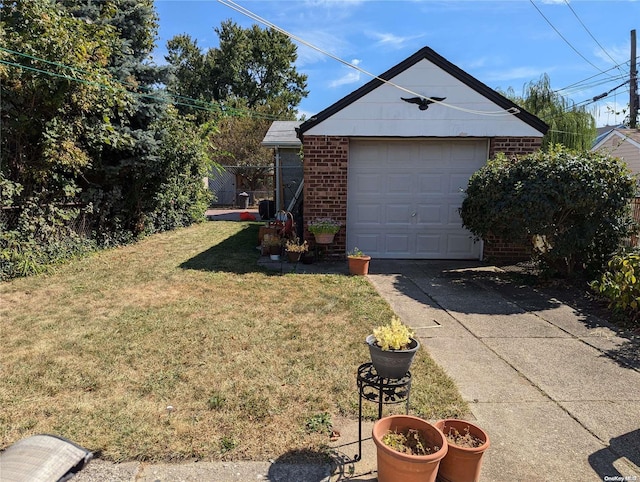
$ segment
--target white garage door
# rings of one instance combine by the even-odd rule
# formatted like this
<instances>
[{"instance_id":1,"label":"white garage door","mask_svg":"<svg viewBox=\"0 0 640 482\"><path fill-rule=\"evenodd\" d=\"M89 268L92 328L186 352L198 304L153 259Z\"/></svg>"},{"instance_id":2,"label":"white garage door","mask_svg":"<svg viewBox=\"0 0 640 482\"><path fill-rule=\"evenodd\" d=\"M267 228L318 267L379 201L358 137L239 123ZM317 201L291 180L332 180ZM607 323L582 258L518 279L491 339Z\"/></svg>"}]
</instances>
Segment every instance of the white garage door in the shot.
<instances>
[{"instance_id":1,"label":"white garage door","mask_svg":"<svg viewBox=\"0 0 640 482\"><path fill-rule=\"evenodd\" d=\"M358 248L375 258L416 259L479 259L481 252L480 242L474 242L470 232L463 228L458 211L464 197L463 192L471 175L487 161L487 140L384 140L350 140L348 174L347 249Z\"/></svg>"}]
</instances>

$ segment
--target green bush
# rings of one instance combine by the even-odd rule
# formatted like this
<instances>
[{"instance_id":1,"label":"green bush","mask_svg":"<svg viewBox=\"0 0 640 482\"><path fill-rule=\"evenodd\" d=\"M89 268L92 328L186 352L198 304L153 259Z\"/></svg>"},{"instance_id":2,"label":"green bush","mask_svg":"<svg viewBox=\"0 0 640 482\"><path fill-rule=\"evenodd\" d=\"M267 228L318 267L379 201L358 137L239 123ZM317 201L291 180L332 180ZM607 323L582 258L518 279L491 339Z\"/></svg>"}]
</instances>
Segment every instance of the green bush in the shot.
<instances>
[{"instance_id":1,"label":"green bush","mask_svg":"<svg viewBox=\"0 0 640 482\"><path fill-rule=\"evenodd\" d=\"M570 151L561 146L553 146L547 152L540 151L518 159L509 159L500 154L471 177L460 212L464 225L477 237L486 239L491 234L506 241L519 242L523 239L534 241L534 253L548 273L567 276L582 268L600 273L622 242L633 230L634 224L630 215L629 201L636 195L636 180L622 160L598 153Z\"/></svg>"},{"instance_id":2,"label":"green bush","mask_svg":"<svg viewBox=\"0 0 640 482\"><path fill-rule=\"evenodd\" d=\"M636 251L625 253L614 256L608 263L608 270L603 273L600 279L592 282L591 287L594 291L603 295L610 300L609 307L613 309L618 313L629 314L633 320L638 321L640 318L640 252Z\"/></svg>"}]
</instances>

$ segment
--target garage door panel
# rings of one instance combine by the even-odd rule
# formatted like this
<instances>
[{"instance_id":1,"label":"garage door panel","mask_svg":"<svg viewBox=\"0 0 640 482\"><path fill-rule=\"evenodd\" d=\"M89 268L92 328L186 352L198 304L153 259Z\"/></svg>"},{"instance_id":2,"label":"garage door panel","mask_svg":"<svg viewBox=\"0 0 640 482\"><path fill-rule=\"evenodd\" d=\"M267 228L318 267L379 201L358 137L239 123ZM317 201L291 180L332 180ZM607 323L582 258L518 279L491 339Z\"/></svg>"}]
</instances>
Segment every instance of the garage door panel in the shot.
<instances>
[{"instance_id":1,"label":"garage door panel","mask_svg":"<svg viewBox=\"0 0 640 482\"><path fill-rule=\"evenodd\" d=\"M434 173L432 174L422 174L418 176L418 195L439 194L443 194L445 186L443 183L443 174Z\"/></svg>"},{"instance_id":2,"label":"garage door panel","mask_svg":"<svg viewBox=\"0 0 640 482\"><path fill-rule=\"evenodd\" d=\"M382 173L358 173L354 179L354 183L355 187L359 193L366 194L368 193L373 195L378 194L382 191L384 184L384 178Z\"/></svg>"},{"instance_id":3,"label":"garage door panel","mask_svg":"<svg viewBox=\"0 0 640 482\"><path fill-rule=\"evenodd\" d=\"M416 253L417 257L424 258L437 258L441 251L441 235L417 235L416 248Z\"/></svg>"},{"instance_id":4,"label":"garage door panel","mask_svg":"<svg viewBox=\"0 0 640 482\"><path fill-rule=\"evenodd\" d=\"M443 215L444 211L441 204L422 204L417 206L416 215L418 223L422 225L442 225L445 219Z\"/></svg>"},{"instance_id":5,"label":"garage door panel","mask_svg":"<svg viewBox=\"0 0 640 482\"><path fill-rule=\"evenodd\" d=\"M381 213L382 206L378 203L374 204L361 204L357 206L357 216L355 221L358 225L367 224L378 224L382 222Z\"/></svg>"},{"instance_id":6,"label":"garage door panel","mask_svg":"<svg viewBox=\"0 0 640 482\"><path fill-rule=\"evenodd\" d=\"M450 226L462 226L462 220L460 216L459 211L460 204L450 204L446 207L448 208L447 215L448 213L447 220L447 224Z\"/></svg>"},{"instance_id":7,"label":"garage door panel","mask_svg":"<svg viewBox=\"0 0 640 482\"><path fill-rule=\"evenodd\" d=\"M440 259L477 259L480 255L480 243L474 243L469 232L463 228L458 210L464 198L462 190L466 187L469 177L486 162L487 140L352 140L350 146L348 173L347 248L352 250L355 245L375 258Z\"/></svg>"},{"instance_id":8,"label":"garage door panel","mask_svg":"<svg viewBox=\"0 0 640 482\"><path fill-rule=\"evenodd\" d=\"M387 204L385 211L386 215L385 218L387 224L392 225L399 225L397 224L409 225L411 221L411 205L406 203L400 204Z\"/></svg>"},{"instance_id":9,"label":"garage door panel","mask_svg":"<svg viewBox=\"0 0 640 482\"><path fill-rule=\"evenodd\" d=\"M359 234L354 240L354 247L357 247L361 250L366 253L378 252L384 249L383 240L382 240L379 233L371 233L367 234Z\"/></svg>"},{"instance_id":10,"label":"garage door panel","mask_svg":"<svg viewBox=\"0 0 640 482\"><path fill-rule=\"evenodd\" d=\"M411 193L412 189L413 178L412 175L407 173L408 174L389 174L387 177L386 192L390 194L407 194Z\"/></svg>"},{"instance_id":11,"label":"garage door panel","mask_svg":"<svg viewBox=\"0 0 640 482\"><path fill-rule=\"evenodd\" d=\"M451 256L455 258L462 256L468 253L476 244L470 236L458 235L447 235L447 241L448 251Z\"/></svg>"},{"instance_id":12,"label":"garage door panel","mask_svg":"<svg viewBox=\"0 0 640 482\"><path fill-rule=\"evenodd\" d=\"M394 255L401 257L405 257L410 255L410 239L408 235L400 234L389 234L385 236L385 243L386 253L393 256Z\"/></svg>"}]
</instances>

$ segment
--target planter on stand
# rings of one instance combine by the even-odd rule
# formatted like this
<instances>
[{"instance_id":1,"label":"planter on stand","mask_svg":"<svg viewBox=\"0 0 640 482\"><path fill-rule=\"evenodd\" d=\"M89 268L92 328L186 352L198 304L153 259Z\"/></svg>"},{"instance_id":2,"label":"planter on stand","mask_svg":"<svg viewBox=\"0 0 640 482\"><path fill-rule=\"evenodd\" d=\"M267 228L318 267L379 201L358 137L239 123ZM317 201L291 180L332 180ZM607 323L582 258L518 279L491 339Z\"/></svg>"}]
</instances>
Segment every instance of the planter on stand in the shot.
<instances>
[{"instance_id":1,"label":"planter on stand","mask_svg":"<svg viewBox=\"0 0 640 482\"><path fill-rule=\"evenodd\" d=\"M393 415L379 419L373 426L372 437L377 449L378 482L435 482L441 460L446 455L448 447L442 432L426 421L417 417L405 415ZM381 440L389 432L406 433L409 429L416 429L422 434L427 442L427 446L437 447L436 452L426 455L412 455L399 452L388 446Z\"/></svg>"},{"instance_id":2,"label":"planter on stand","mask_svg":"<svg viewBox=\"0 0 640 482\"><path fill-rule=\"evenodd\" d=\"M318 244L322 244L324 244L322 245L334 243L333 242L335 235L334 233L317 233L319 234L314 234L315 242Z\"/></svg>"},{"instance_id":3,"label":"planter on stand","mask_svg":"<svg viewBox=\"0 0 640 482\"><path fill-rule=\"evenodd\" d=\"M369 347L372 362L375 369L379 376L383 378L391 378L398 379L404 377L409 370L420 344L415 338L411 338L411 342L407 350L382 350L376 343L376 339L374 335L370 335L366 337L366 342Z\"/></svg>"},{"instance_id":4,"label":"planter on stand","mask_svg":"<svg viewBox=\"0 0 640 482\"><path fill-rule=\"evenodd\" d=\"M480 475L483 454L490 447L490 441L486 432L479 427L467 421L454 419L446 419L438 421L434 425L443 433L445 437L451 432L453 434L457 433L461 435L463 439L470 437L477 439L482 444L476 447L470 446L465 446L465 443L458 445L449 440L448 443L449 449L446 456L441 461L437 480L443 482L478 482Z\"/></svg>"}]
</instances>

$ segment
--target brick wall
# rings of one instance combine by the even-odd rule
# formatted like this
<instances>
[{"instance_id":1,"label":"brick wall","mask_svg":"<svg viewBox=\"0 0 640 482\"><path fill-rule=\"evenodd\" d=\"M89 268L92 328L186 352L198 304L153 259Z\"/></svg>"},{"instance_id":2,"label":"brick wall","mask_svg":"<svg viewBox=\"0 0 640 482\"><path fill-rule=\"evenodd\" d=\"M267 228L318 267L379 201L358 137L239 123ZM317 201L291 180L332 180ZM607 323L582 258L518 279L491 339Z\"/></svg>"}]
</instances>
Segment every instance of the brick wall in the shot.
<instances>
[{"instance_id":1,"label":"brick wall","mask_svg":"<svg viewBox=\"0 0 640 482\"><path fill-rule=\"evenodd\" d=\"M517 261L523 261L530 258L532 250L529 240L524 240L520 243L512 243L503 241L495 237L491 236L485 240L483 251L483 255L486 260L498 263L505 263ZM542 144L542 137L497 137L490 139L489 154L491 159L499 152L504 152L508 157L523 156L532 153L540 149Z\"/></svg>"},{"instance_id":2,"label":"brick wall","mask_svg":"<svg viewBox=\"0 0 640 482\"><path fill-rule=\"evenodd\" d=\"M484 240L483 251L483 259L491 263L501 264L529 260L532 254L532 245L528 240L524 240L520 243L506 242L494 236L489 236Z\"/></svg>"},{"instance_id":3,"label":"brick wall","mask_svg":"<svg viewBox=\"0 0 640 482\"><path fill-rule=\"evenodd\" d=\"M539 150L542 144L542 137L496 137L490 139L489 153L489 157L493 158L498 152L502 152L509 156L519 156L528 154Z\"/></svg>"},{"instance_id":4,"label":"brick wall","mask_svg":"<svg viewBox=\"0 0 640 482\"><path fill-rule=\"evenodd\" d=\"M343 256L346 251L346 224L347 202L347 172L349 145L349 139L345 137L321 136L304 136L303 146L304 152L304 235L313 247L314 237L308 232L307 223L311 220L321 217L331 217L340 222L343 226L335 236L332 251Z\"/></svg>"}]
</instances>

